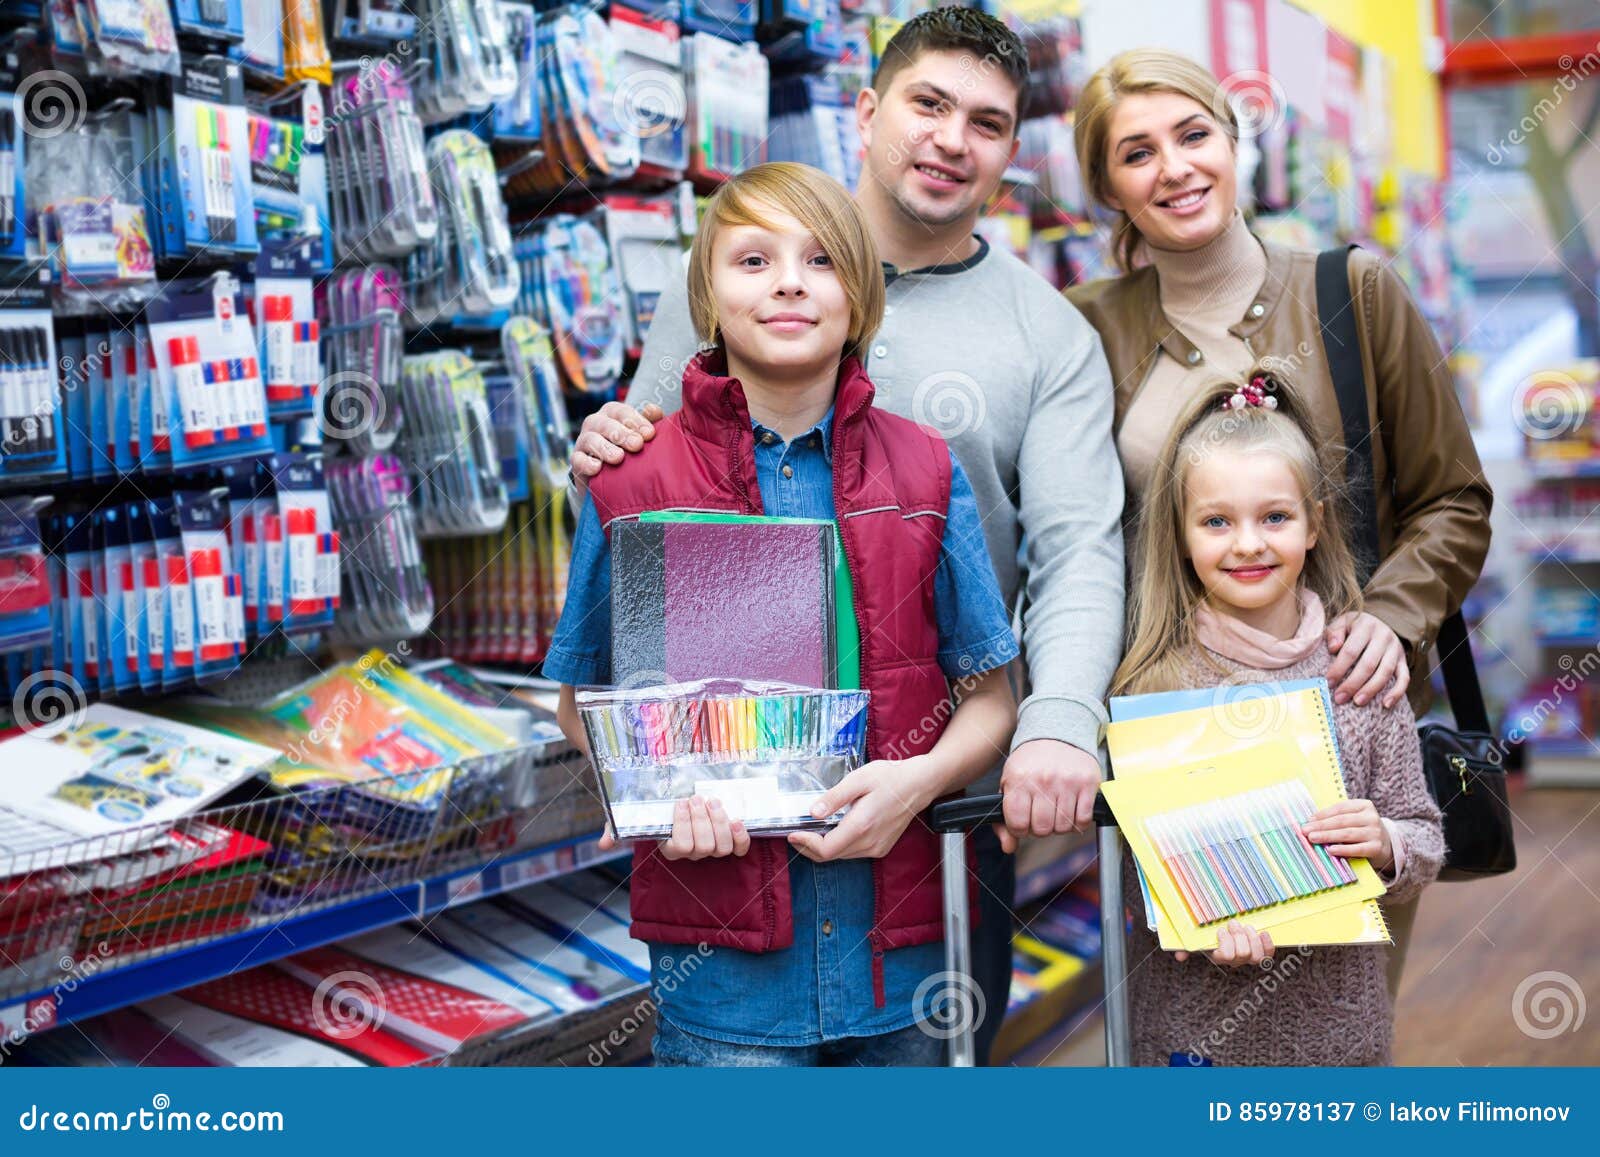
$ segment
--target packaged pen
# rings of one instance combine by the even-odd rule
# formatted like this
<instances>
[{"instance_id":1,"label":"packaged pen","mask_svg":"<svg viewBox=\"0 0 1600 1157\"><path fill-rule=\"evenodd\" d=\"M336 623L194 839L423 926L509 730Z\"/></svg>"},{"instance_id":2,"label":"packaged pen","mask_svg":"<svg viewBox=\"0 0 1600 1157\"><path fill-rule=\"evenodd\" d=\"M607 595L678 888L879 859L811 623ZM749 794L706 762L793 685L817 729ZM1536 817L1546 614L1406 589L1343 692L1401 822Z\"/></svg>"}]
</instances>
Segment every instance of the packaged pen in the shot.
<instances>
[{"instance_id":1,"label":"packaged pen","mask_svg":"<svg viewBox=\"0 0 1600 1157\"><path fill-rule=\"evenodd\" d=\"M431 178L445 221L436 238L411 256L408 279L418 284L410 303L413 318L425 324L447 316L482 316L507 308L515 301L519 288L519 270L492 154L482 140L466 130L450 130L429 141L427 150Z\"/></svg>"},{"instance_id":2,"label":"packaged pen","mask_svg":"<svg viewBox=\"0 0 1600 1157\"><path fill-rule=\"evenodd\" d=\"M868 692L857 690L828 690L737 680L704 680L632 690L579 691L577 702L613 832L620 839L663 838L671 833L675 803L694 796L718 800L753 833L771 834L833 827L845 812L819 820L810 813L817 799L865 760Z\"/></svg>"},{"instance_id":3,"label":"packaged pen","mask_svg":"<svg viewBox=\"0 0 1600 1157\"><path fill-rule=\"evenodd\" d=\"M0 92L0 257L21 258L27 253L25 219L24 178L27 168L28 134L24 133L22 119L18 114L16 96L10 92Z\"/></svg>"}]
</instances>

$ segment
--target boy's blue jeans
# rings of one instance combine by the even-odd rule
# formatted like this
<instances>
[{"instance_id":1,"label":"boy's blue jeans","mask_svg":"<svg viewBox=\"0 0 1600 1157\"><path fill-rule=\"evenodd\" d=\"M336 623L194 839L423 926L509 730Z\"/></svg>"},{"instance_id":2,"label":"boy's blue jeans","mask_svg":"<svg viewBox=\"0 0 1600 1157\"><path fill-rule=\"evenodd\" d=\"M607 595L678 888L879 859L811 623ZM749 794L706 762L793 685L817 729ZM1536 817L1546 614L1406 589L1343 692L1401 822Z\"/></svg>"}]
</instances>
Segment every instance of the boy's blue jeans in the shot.
<instances>
[{"instance_id":1,"label":"boy's blue jeans","mask_svg":"<svg viewBox=\"0 0 1600 1157\"><path fill-rule=\"evenodd\" d=\"M947 1043L914 1024L903 1029L875 1036L845 1038L816 1045L788 1046L750 1045L724 1042L687 1032L663 1017L659 1017L653 1043L654 1065L661 1067L930 1067L944 1064Z\"/></svg>"}]
</instances>

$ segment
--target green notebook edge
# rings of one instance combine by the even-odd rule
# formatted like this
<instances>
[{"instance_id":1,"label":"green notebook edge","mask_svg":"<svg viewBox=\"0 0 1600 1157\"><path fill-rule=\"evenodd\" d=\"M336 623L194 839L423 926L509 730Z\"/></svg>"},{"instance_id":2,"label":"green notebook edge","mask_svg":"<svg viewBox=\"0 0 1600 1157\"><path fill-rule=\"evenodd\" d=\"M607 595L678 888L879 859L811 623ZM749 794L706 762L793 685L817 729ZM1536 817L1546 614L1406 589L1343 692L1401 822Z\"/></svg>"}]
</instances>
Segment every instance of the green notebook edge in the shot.
<instances>
[{"instance_id":1,"label":"green notebook edge","mask_svg":"<svg viewBox=\"0 0 1600 1157\"><path fill-rule=\"evenodd\" d=\"M704 511L667 511L646 511L638 516L640 522L752 523L805 525L827 525L832 527L835 545L834 601L835 613L835 638L837 657L837 688L848 690L860 690L859 629L854 609L853 584L836 522L832 520L745 515Z\"/></svg>"}]
</instances>

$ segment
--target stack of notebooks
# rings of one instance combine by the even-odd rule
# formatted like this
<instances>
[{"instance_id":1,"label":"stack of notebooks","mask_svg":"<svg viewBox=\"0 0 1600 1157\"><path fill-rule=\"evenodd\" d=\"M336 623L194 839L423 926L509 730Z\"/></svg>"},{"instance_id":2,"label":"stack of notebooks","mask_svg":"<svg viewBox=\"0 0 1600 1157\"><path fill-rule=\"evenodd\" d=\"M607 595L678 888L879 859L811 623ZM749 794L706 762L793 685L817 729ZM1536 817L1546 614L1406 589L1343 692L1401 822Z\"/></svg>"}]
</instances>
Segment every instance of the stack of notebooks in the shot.
<instances>
[{"instance_id":1,"label":"stack of notebooks","mask_svg":"<svg viewBox=\"0 0 1600 1157\"><path fill-rule=\"evenodd\" d=\"M1138 863L1146 922L1165 949L1203 950L1217 947L1217 930L1233 918L1270 933L1277 944L1291 945L1389 943L1390 935L1376 899L1385 888L1366 859L1340 859L1306 840L1299 828L1314 812L1347 798L1327 683L1320 679L1113 698L1107 742L1115 777L1103 789Z\"/></svg>"},{"instance_id":2,"label":"stack of notebooks","mask_svg":"<svg viewBox=\"0 0 1600 1157\"><path fill-rule=\"evenodd\" d=\"M437 1065L473 1044L591 1010L649 981L648 950L626 934L630 916L626 888L607 873L592 870L450 910L423 924L400 924L227 976L92 1019L79 1026L83 1032L41 1034L27 1041L19 1059L30 1064L154 1064L188 1066L392 1067Z\"/></svg>"}]
</instances>

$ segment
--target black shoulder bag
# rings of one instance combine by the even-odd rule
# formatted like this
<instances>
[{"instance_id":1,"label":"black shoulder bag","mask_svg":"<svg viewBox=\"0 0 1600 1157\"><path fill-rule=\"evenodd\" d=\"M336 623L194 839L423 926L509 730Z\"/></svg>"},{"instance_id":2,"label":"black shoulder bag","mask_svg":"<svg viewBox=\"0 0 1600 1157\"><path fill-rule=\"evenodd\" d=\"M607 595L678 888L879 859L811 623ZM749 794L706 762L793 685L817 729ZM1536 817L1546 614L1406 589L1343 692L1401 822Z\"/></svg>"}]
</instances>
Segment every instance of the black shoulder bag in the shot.
<instances>
[{"instance_id":1,"label":"black shoulder bag","mask_svg":"<svg viewBox=\"0 0 1600 1157\"><path fill-rule=\"evenodd\" d=\"M1459 611L1443 621L1436 640L1439 659L1456 728L1428 722L1418 726L1425 774L1431 794L1442 811L1445 858L1440 880L1463 880L1510 872L1516 865L1513 826L1506 795L1503 760L1487 715L1463 617ZM1340 247L1318 254L1315 285L1321 335L1341 414L1353 513L1353 529L1361 583L1364 588L1380 558L1371 443L1374 432L1368 409L1355 310L1349 283L1349 249Z\"/></svg>"}]
</instances>

